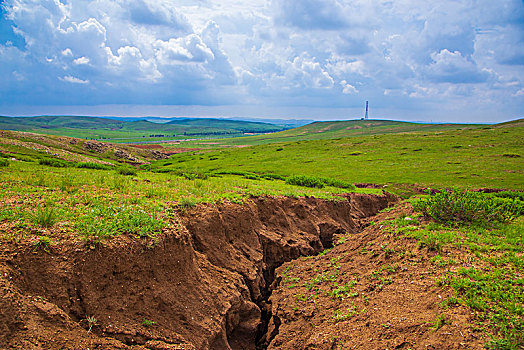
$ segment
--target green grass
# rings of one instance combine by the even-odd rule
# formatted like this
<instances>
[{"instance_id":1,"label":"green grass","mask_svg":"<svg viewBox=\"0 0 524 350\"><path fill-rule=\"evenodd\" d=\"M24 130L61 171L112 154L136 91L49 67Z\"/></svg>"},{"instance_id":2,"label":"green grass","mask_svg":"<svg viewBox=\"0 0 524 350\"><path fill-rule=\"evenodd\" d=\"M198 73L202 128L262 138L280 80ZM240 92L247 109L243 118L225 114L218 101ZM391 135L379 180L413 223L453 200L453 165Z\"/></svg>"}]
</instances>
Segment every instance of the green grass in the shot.
<instances>
[{"instance_id":1,"label":"green grass","mask_svg":"<svg viewBox=\"0 0 524 350\"><path fill-rule=\"evenodd\" d=\"M169 160L157 161L152 164L153 169L170 169L180 171L197 171L205 173L218 173L239 172L252 173L260 175L271 174L282 176L294 176L298 175L331 178L351 183L358 182L408 184L417 184L425 186L474 188L483 187L514 189L523 189L524 158L509 158L502 155L508 152L522 154L524 147L524 127L508 128L452 130L436 132L401 134L391 134L323 140L302 141L198 152L185 153L172 156ZM266 135L267 139L278 134Z\"/></svg>"},{"instance_id":2,"label":"green grass","mask_svg":"<svg viewBox=\"0 0 524 350\"><path fill-rule=\"evenodd\" d=\"M259 178L255 180L237 175L226 174L207 177L184 172L172 173L150 172L132 168L134 175L123 175L119 169L112 170L70 167L52 167L32 162L16 161L0 172L0 221L6 221L19 226L15 231L23 236L36 233L36 227L50 227L59 222L75 237L87 240L102 240L122 234L127 234L139 237L150 237L160 233L176 210L186 210L200 203L211 203L219 201L243 202L253 196L312 196L320 198L344 200L337 195L347 192L345 188L327 187L320 189L290 185L281 180ZM7 233L3 234L8 238L16 238ZM363 190L369 193L377 190Z\"/></svg>"},{"instance_id":3,"label":"green grass","mask_svg":"<svg viewBox=\"0 0 524 350\"><path fill-rule=\"evenodd\" d=\"M41 116L39 117L0 117L0 129L33 132L42 134L74 137L84 139L91 139L115 142L139 142L194 138L240 136L246 133L263 133L281 131L283 127L266 123L206 118L189 118L177 119L167 123L156 123L143 120L135 121L126 121L95 117L73 116Z\"/></svg>"},{"instance_id":4,"label":"green grass","mask_svg":"<svg viewBox=\"0 0 524 350\"><path fill-rule=\"evenodd\" d=\"M454 294L440 305L444 308L462 305L471 309L478 323L484 328L494 330L494 338L485 346L489 349L517 349L524 346L524 234L524 218L520 216L513 220L493 221L487 226L484 221L471 221L466 218L465 225L456 225L456 220L422 224L415 220L406 225L397 220L393 220L388 224L393 226L397 234L417 238L423 246L438 252L431 260L438 268L442 269L436 282L440 286L449 287ZM489 194L477 194L489 201L494 197ZM438 329L441 320L437 319L434 327ZM467 199L478 202L477 195ZM482 212L482 207L476 207ZM499 210L494 206L493 211Z\"/></svg>"},{"instance_id":5,"label":"green grass","mask_svg":"<svg viewBox=\"0 0 524 350\"><path fill-rule=\"evenodd\" d=\"M400 134L416 132L429 133L461 129L474 129L483 127L483 125L473 124L424 124L385 120L347 120L343 121L316 122L296 128L266 135L261 135L239 138L232 138L216 140L212 142L193 141L187 142L187 146L196 146L203 148L213 148L226 146L267 145L279 143L274 150L281 151L285 150L285 146L280 143L300 142L310 140L325 140L341 138L370 136L390 134ZM356 151L354 155L360 154Z\"/></svg>"},{"instance_id":6,"label":"green grass","mask_svg":"<svg viewBox=\"0 0 524 350\"><path fill-rule=\"evenodd\" d=\"M488 225L495 222L510 222L524 213L524 202L520 200L520 197L504 198L492 196L477 192L453 190L454 191L443 191L414 202L414 209L438 222L448 224L481 224Z\"/></svg>"}]
</instances>

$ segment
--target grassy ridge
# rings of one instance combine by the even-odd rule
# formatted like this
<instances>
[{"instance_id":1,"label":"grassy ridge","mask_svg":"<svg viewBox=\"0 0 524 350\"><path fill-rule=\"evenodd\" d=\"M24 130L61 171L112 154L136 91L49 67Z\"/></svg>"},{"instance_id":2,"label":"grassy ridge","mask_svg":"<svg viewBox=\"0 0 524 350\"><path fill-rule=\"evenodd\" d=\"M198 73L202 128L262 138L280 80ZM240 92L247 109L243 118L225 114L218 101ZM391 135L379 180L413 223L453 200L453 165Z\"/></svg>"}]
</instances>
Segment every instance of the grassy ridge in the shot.
<instances>
[{"instance_id":1,"label":"grassy ridge","mask_svg":"<svg viewBox=\"0 0 524 350\"><path fill-rule=\"evenodd\" d=\"M255 145L312 140L324 140L349 137L355 137L418 132L434 132L450 130L473 129L490 126L475 124L427 124L385 120L349 120L343 121L316 122L300 127L266 135L260 135L249 137L218 140L207 148L214 148L218 146L224 146ZM197 141L187 143L189 144L194 143L207 146Z\"/></svg>"},{"instance_id":2,"label":"grassy ridge","mask_svg":"<svg viewBox=\"0 0 524 350\"><path fill-rule=\"evenodd\" d=\"M239 148L230 148L205 152L197 152L174 155L168 160L154 162L152 167L205 172L240 171L259 173L271 173L284 176L301 175L328 177L351 182L392 183L407 183L431 186L492 187L514 189L523 189L524 159L524 127L512 127L510 128L482 128L420 133L398 134L389 134L322 140L301 141L261 145ZM273 135L277 140L279 134L273 134Z\"/></svg>"},{"instance_id":3,"label":"grassy ridge","mask_svg":"<svg viewBox=\"0 0 524 350\"><path fill-rule=\"evenodd\" d=\"M94 117L60 116L42 116L40 117L0 117L0 129L33 132L45 134L67 136L79 138L111 140L121 142L144 141L168 139L181 139L192 137L212 136L216 137L233 135L237 136L247 133L260 133L282 131L282 127L266 123L203 118L196 119L192 118L177 119L163 124L150 122L145 120L131 121L125 121Z\"/></svg>"}]
</instances>

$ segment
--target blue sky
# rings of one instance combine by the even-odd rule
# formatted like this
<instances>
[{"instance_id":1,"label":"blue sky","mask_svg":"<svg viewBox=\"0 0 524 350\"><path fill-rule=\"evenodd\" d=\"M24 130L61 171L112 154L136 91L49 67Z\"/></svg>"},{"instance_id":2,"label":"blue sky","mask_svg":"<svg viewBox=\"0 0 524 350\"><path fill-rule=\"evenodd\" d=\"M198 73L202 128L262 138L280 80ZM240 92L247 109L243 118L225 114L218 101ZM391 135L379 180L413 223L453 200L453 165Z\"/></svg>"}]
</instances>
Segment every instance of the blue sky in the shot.
<instances>
[{"instance_id":1,"label":"blue sky","mask_svg":"<svg viewBox=\"0 0 524 350\"><path fill-rule=\"evenodd\" d=\"M443 0L432 2L409 0L241 0L3 0L0 24L0 115L58 114L184 116L225 116L310 118L320 120L357 118L363 116L365 100L370 100L370 117L422 121L495 122L524 117L524 2L520 0Z\"/></svg>"}]
</instances>

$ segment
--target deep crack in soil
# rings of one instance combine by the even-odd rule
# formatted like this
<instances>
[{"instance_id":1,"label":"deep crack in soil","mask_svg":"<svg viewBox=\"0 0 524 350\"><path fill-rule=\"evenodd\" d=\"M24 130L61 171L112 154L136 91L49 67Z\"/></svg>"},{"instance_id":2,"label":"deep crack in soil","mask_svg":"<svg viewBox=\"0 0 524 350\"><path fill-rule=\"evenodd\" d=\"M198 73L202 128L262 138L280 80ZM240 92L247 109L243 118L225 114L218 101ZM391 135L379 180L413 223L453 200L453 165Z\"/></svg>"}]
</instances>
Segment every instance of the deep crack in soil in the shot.
<instances>
[{"instance_id":1,"label":"deep crack in soil","mask_svg":"<svg viewBox=\"0 0 524 350\"><path fill-rule=\"evenodd\" d=\"M2 318L0 325L0 348L20 349L266 349L279 332L280 318L274 312L270 300L272 289L275 285L275 270L284 263L303 256L314 255L333 245L334 235L350 235L360 231L362 220L377 213L395 201L390 195L350 194L345 201L329 201L312 198L254 198L243 204L221 203L194 208L173 219L173 225L154 241L147 244L134 238L123 236L99 245L87 245L82 242L67 240L53 244L47 252L30 242L2 242L0 254L0 311Z\"/></svg>"}]
</instances>

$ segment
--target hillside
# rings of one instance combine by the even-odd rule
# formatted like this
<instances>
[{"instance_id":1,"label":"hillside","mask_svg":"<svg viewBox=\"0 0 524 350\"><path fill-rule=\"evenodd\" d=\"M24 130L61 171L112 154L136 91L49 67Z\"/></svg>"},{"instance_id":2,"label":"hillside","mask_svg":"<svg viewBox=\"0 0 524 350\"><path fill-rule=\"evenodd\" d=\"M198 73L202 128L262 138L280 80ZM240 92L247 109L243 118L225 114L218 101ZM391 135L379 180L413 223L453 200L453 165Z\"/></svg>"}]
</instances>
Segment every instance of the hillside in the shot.
<instances>
[{"instance_id":1,"label":"hillside","mask_svg":"<svg viewBox=\"0 0 524 350\"><path fill-rule=\"evenodd\" d=\"M230 349L235 350L286 349L518 349L524 345L523 331L523 194L515 191L461 191L465 188L498 187L523 190L523 127L507 127L390 134L291 142L210 151L195 149L165 160L169 148L162 145L125 146L89 140L12 131L0 131L0 313L5 327L0 327L0 348L23 350L30 348L61 349L155 350L162 349ZM426 184L432 185L433 195L421 195ZM461 187L450 195L444 187ZM394 192L410 198L403 202Z\"/></svg>"},{"instance_id":2,"label":"hillside","mask_svg":"<svg viewBox=\"0 0 524 350\"><path fill-rule=\"evenodd\" d=\"M0 130L24 131L45 134L65 136L94 140L102 140L116 142L132 142L155 141L192 138L238 136L246 134L254 134L280 131L285 128L267 123L205 118L188 118L176 119L167 123L156 123L143 120L126 121L106 118L75 116L39 116L37 117L0 117Z\"/></svg>"},{"instance_id":3,"label":"hillside","mask_svg":"<svg viewBox=\"0 0 524 350\"><path fill-rule=\"evenodd\" d=\"M33 133L13 131L4 131L0 130L0 156L11 158L27 162L41 162L47 160L53 160L69 162L92 163L111 165L116 165L120 163L127 163L137 165L144 164L156 159L163 159L168 157L167 152L161 152L164 150L160 146L153 148L141 148L124 145L119 145L101 142L61 136L45 135Z\"/></svg>"},{"instance_id":4,"label":"hillside","mask_svg":"<svg viewBox=\"0 0 524 350\"><path fill-rule=\"evenodd\" d=\"M429 124L384 120L347 120L343 121L319 121L299 127L278 132L267 135L259 135L242 138L236 138L216 140L215 145L229 146L271 144L271 143L301 141L312 140L323 140L347 137L357 137L390 134L396 134L420 132L433 132L462 129L472 129L486 127L491 127L488 125L474 124ZM189 143L199 144L199 141L194 141ZM206 147L203 142L202 147Z\"/></svg>"},{"instance_id":5,"label":"hillside","mask_svg":"<svg viewBox=\"0 0 524 350\"><path fill-rule=\"evenodd\" d=\"M383 129L384 133L367 136L354 135L350 137L326 138L337 133L341 125L348 125L352 122L336 123L316 123L301 128L264 136L244 138L206 144L197 142L191 144L201 147L218 147L226 142L252 146L209 149L204 153L193 152L174 155L171 159L155 162L152 166L165 169L196 170L203 172L241 172L287 176L298 174L329 177L352 182L419 184L429 186L447 186L490 187L522 189L524 169L524 128L519 126L500 128L485 126L458 129L454 126L430 125L413 125L398 124L397 129L410 130L417 128L425 132L385 133L393 129L389 121L375 127ZM290 141L281 135L296 134L304 134L290 137L298 141ZM367 132L372 132L375 128L371 126Z\"/></svg>"}]
</instances>

